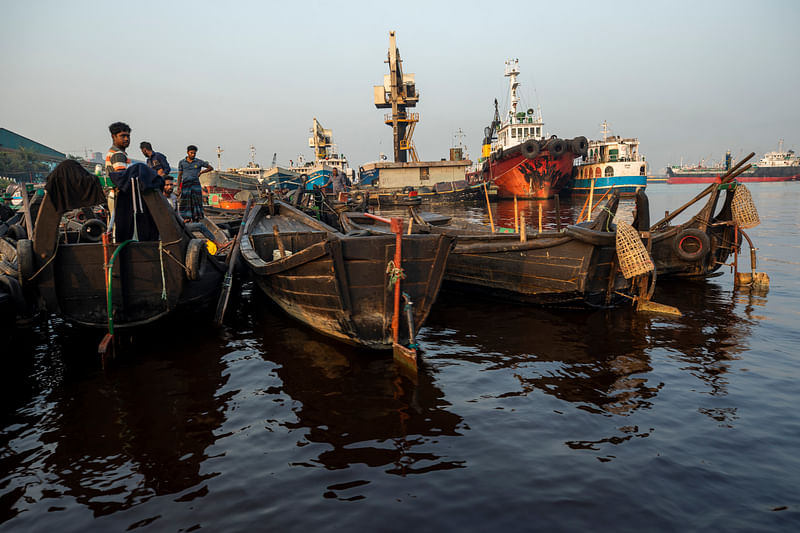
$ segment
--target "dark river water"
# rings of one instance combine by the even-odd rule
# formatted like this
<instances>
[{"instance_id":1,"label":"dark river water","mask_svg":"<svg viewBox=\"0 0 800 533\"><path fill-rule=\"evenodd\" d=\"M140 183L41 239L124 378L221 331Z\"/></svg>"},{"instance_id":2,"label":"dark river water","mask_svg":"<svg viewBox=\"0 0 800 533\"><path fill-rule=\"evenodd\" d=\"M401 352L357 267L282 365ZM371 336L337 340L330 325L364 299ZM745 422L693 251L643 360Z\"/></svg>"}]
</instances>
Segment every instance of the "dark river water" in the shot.
<instances>
[{"instance_id":1,"label":"dark river water","mask_svg":"<svg viewBox=\"0 0 800 533\"><path fill-rule=\"evenodd\" d=\"M96 352L101 333L73 328L56 320L4 342L0 416L0 531L286 531L797 531L800 527L800 284L797 279L800 262L800 183L750 185L763 224L748 231L759 248L758 271L768 272L772 282L767 294L734 289L731 271L706 281L659 283L654 300L680 308L683 317L641 315L628 308L595 311L539 309L442 293L418 338L425 355L416 382L398 370L390 355L360 351L316 335L290 319L249 286L229 305L225 328L216 331L205 318L177 318L129 338L103 370ZM653 219L693 197L703 186L648 186ZM513 227L513 201L493 206L493 221ZM575 217L583 203L561 200L562 218ZM531 226L538 225L538 203L520 204ZM543 225L554 224L553 203L543 203ZM486 210L478 205L464 211L469 218L486 219Z\"/></svg>"}]
</instances>

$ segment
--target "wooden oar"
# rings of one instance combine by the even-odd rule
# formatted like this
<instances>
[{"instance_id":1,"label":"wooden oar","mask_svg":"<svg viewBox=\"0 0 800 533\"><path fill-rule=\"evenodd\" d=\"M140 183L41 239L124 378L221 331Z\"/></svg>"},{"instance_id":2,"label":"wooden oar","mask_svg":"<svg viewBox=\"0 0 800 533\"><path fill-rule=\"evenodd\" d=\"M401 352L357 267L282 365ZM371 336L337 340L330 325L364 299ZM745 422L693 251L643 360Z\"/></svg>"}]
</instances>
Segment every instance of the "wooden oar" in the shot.
<instances>
[{"instance_id":1,"label":"wooden oar","mask_svg":"<svg viewBox=\"0 0 800 533\"><path fill-rule=\"evenodd\" d=\"M248 198L239 230L234 239L234 245L228 257L228 268L224 278L221 292L216 311L214 322L218 326L222 324L223 319L230 295L232 284L233 274L239 255L240 243L246 222L252 205L253 198L251 194Z\"/></svg>"}]
</instances>

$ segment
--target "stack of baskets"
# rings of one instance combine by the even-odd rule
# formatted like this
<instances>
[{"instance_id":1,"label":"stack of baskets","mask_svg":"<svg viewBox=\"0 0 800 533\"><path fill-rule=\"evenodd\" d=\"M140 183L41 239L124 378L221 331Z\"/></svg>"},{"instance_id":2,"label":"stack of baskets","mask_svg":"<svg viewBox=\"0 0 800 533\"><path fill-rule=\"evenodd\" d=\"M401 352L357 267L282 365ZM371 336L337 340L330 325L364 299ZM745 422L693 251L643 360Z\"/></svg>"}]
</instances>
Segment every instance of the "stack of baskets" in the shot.
<instances>
[{"instance_id":1,"label":"stack of baskets","mask_svg":"<svg viewBox=\"0 0 800 533\"><path fill-rule=\"evenodd\" d=\"M621 220L617 220L616 243L616 249L620 267L624 277L628 279L654 270L654 264L648 253L637 232L631 225Z\"/></svg>"},{"instance_id":2,"label":"stack of baskets","mask_svg":"<svg viewBox=\"0 0 800 533\"><path fill-rule=\"evenodd\" d=\"M745 229L754 227L760 224L760 220L750 192L744 185L739 184L736 188L731 206L732 217L738 226Z\"/></svg>"}]
</instances>

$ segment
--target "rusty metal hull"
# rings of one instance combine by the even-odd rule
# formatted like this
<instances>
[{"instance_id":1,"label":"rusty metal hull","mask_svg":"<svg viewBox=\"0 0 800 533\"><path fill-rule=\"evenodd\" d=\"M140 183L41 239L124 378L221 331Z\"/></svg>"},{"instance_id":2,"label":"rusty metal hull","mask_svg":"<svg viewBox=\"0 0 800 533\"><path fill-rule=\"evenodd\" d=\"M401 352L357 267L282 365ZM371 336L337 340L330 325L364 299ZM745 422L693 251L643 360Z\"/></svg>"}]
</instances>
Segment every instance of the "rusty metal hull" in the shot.
<instances>
[{"instance_id":1,"label":"rusty metal hull","mask_svg":"<svg viewBox=\"0 0 800 533\"><path fill-rule=\"evenodd\" d=\"M269 206L261 205L254 209L246 224L244 238L241 243L241 254L259 288L288 314L319 332L344 342L376 349L392 349L393 292L390 288L387 267L395 254L395 237L388 235L369 235L347 236L282 202L275 202L273 215L269 215ZM408 295L413 303L413 319L415 330L423 324L439 291L452 238L438 235L409 235L402 238L402 267L406 277L401 282L402 291ZM408 321L400 320L399 343L406 344L410 339ZM280 257L281 243L286 251L286 257Z\"/></svg>"}]
</instances>

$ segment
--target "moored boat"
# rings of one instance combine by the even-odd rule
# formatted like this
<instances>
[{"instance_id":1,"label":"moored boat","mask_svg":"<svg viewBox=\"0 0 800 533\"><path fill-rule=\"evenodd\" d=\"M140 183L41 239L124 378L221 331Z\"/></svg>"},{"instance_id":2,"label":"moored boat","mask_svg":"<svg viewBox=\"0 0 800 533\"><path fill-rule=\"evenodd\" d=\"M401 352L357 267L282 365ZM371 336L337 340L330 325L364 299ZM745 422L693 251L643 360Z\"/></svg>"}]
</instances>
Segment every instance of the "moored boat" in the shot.
<instances>
[{"instance_id":1,"label":"moored boat","mask_svg":"<svg viewBox=\"0 0 800 533\"><path fill-rule=\"evenodd\" d=\"M749 169L737 177L737 181L745 183L764 182L800 181L800 158L793 150L783 151L783 139L780 139L777 151L768 152L755 164ZM704 166L702 160L697 166L685 165L669 166L666 170L668 184L677 184L712 183L716 181L731 168L733 161L730 151L726 151L725 162L710 166Z\"/></svg>"},{"instance_id":2,"label":"moored boat","mask_svg":"<svg viewBox=\"0 0 800 533\"><path fill-rule=\"evenodd\" d=\"M402 277L401 286L410 303L410 320L400 320L398 338L400 344L408 344L427 316L439 290L452 239L441 235L404 235L401 240L402 272L394 264L396 240L395 235L371 235L367 232L343 233L282 201L261 200L252 210L245 224L241 241L241 255L259 288L288 314L321 333L344 342L375 349L392 349L393 292L390 288Z\"/></svg>"},{"instance_id":3,"label":"moored boat","mask_svg":"<svg viewBox=\"0 0 800 533\"><path fill-rule=\"evenodd\" d=\"M430 214L415 214L412 231L450 236L457 242L446 263L445 282L452 287L490 297L544 306L566 306L609 307L631 302L631 281L623 276L619 266L615 244L616 232L604 230L609 214L604 212L590 224L566 226L563 230L537 232L529 228L516 233L494 233L488 227ZM353 231L377 227L376 221L357 213L344 213L343 218ZM617 205L609 205L609 211L614 212Z\"/></svg>"},{"instance_id":4,"label":"moored boat","mask_svg":"<svg viewBox=\"0 0 800 533\"><path fill-rule=\"evenodd\" d=\"M546 137L541 112L530 108L525 111L518 111L519 99L517 93L519 68L517 59L506 61L505 76L509 78L510 90L510 107L506 117L501 121L495 99L495 118L484 131L482 179L496 184L499 198L509 198L548 199L559 193L568 183L572 176L574 159L587 154L588 142L583 136L568 140L554 136Z\"/></svg>"},{"instance_id":5,"label":"moored boat","mask_svg":"<svg viewBox=\"0 0 800 533\"><path fill-rule=\"evenodd\" d=\"M18 271L24 287L34 287L48 312L78 325L99 328L129 328L149 323L172 313L180 306L199 306L211 303L219 291L225 268L223 256L212 253L206 238L197 238L170 207L155 183L159 179L143 164L134 165L121 177L117 191L115 213L111 218L112 233L106 231L106 221L101 217L89 217L81 223L69 222L62 226L62 215L72 210L89 208L106 202L106 197L96 176L90 175L74 161L67 160L58 165L50 175L38 214L32 239L17 240Z\"/></svg>"},{"instance_id":6,"label":"moored boat","mask_svg":"<svg viewBox=\"0 0 800 533\"><path fill-rule=\"evenodd\" d=\"M647 164L644 157L639 152L639 140L634 138L624 138L614 135L609 135L608 125L604 120L602 129L603 136L602 140L589 140L588 145L588 153L575 168L575 176L567 189L573 194L580 195L586 195L592 193L601 195L612 190L624 195L633 195L637 190L646 188L647 182Z\"/></svg>"}]
</instances>

